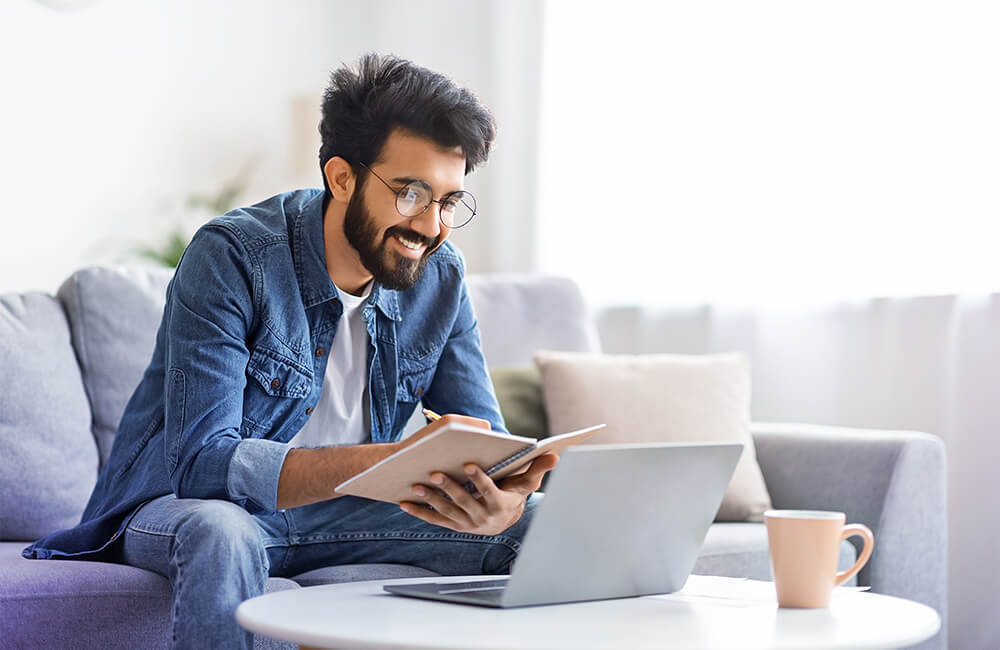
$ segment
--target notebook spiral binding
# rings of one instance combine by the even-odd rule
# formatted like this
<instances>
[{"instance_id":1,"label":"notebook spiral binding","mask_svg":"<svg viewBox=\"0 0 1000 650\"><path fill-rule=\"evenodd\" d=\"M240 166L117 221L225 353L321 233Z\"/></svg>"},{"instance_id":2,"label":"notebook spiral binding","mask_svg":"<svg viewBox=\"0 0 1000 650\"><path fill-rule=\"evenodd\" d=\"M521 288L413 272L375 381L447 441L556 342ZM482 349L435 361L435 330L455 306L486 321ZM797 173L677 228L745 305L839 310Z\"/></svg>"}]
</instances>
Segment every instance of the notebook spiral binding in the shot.
<instances>
[{"instance_id":1,"label":"notebook spiral binding","mask_svg":"<svg viewBox=\"0 0 1000 650\"><path fill-rule=\"evenodd\" d=\"M486 470L485 472L489 477L515 462L522 457L532 452L536 447L531 445L522 449L516 453L497 463ZM475 493L478 490L472 481L466 481L462 486L471 493Z\"/></svg>"},{"instance_id":2,"label":"notebook spiral binding","mask_svg":"<svg viewBox=\"0 0 1000 650\"><path fill-rule=\"evenodd\" d=\"M530 445L487 469L485 473L490 476L511 464L515 462L522 457L532 452L536 448L534 445Z\"/></svg>"}]
</instances>

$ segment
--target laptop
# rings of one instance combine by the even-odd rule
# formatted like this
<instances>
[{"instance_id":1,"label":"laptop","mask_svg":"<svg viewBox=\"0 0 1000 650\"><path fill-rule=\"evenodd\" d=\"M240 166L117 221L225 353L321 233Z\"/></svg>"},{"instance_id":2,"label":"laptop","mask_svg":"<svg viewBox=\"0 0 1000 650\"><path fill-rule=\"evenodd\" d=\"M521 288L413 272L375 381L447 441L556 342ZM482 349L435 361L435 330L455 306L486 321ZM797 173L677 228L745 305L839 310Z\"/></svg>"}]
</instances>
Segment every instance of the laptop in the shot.
<instances>
[{"instance_id":1,"label":"laptop","mask_svg":"<svg viewBox=\"0 0 1000 650\"><path fill-rule=\"evenodd\" d=\"M614 445L578 445L566 450L552 473L542 501L537 508L509 577L472 581L385 585L384 590L397 595L451 602L505 608L630 597L674 592L684 587L744 446L739 443L695 444L641 443Z\"/></svg>"}]
</instances>

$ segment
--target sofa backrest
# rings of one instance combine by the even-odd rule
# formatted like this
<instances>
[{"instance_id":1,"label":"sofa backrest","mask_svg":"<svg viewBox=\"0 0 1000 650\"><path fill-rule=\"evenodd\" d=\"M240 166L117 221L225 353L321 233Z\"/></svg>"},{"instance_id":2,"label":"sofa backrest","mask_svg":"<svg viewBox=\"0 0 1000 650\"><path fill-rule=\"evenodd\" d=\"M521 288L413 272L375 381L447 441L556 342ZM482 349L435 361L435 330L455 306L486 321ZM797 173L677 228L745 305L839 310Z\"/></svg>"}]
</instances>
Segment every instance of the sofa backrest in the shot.
<instances>
[{"instance_id":1,"label":"sofa backrest","mask_svg":"<svg viewBox=\"0 0 1000 650\"><path fill-rule=\"evenodd\" d=\"M122 413L151 358L157 331L162 315L167 285L173 274L172 269L96 266L77 271L61 285L57 293L68 318L85 389L93 412L93 431L102 463L108 458Z\"/></svg>"},{"instance_id":2,"label":"sofa backrest","mask_svg":"<svg viewBox=\"0 0 1000 650\"><path fill-rule=\"evenodd\" d=\"M58 300L43 294L14 294L0 298L0 448L0 459L14 458L22 470L0 469L0 540L32 539L77 522L95 481L98 464L108 458L120 418L151 357L172 269L95 266L75 272L57 291ZM477 314L487 363L492 367L528 366L536 349L598 350L596 330L577 286L569 279L529 274L486 274L468 276L469 295Z\"/></svg>"},{"instance_id":3,"label":"sofa backrest","mask_svg":"<svg viewBox=\"0 0 1000 650\"><path fill-rule=\"evenodd\" d=\"M51 296L40 293L0 295L0 541L33 540L57 529L71 526L78 521L97 476L98 453L91 431L91 412L70 340L70 328L59 302Z\"/></svg>"},{"instance_id":4,"label":"sofa backrest","mask_svg":"<svg viewBox=\"0 0 1000 650\"><path fill-rule=\"evenodd\" d=\"M484 353L490 368L533 366L533 354L540 349L586 352L595 352L600 350L597 331L578 286L569 278L532 274L495 273L468 275L467 282L471 301L477 315Z\"/></svg>"}]
</instances>

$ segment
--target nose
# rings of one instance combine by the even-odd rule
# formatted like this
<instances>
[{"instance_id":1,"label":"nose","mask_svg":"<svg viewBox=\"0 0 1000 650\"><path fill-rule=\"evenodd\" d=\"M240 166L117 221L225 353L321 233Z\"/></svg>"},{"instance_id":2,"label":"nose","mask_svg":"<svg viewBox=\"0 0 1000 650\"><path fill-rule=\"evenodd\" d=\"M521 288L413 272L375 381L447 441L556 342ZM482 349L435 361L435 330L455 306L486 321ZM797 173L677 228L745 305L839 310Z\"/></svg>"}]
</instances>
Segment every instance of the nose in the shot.
<instances>
[{"instance_id":1,"label":"nose","mask_svg":"<svg viewBox=\"0 0 1000 650\"><path fill-rule=\"evenodd\" d=\"M411 218L410 223L410 227L417 232L424 236L432 239L436 238L440 235L442 228L442 224L440 218L440 205L436 202L432 202L425 211L421 214Z\"/></svg>"}]
</instances>

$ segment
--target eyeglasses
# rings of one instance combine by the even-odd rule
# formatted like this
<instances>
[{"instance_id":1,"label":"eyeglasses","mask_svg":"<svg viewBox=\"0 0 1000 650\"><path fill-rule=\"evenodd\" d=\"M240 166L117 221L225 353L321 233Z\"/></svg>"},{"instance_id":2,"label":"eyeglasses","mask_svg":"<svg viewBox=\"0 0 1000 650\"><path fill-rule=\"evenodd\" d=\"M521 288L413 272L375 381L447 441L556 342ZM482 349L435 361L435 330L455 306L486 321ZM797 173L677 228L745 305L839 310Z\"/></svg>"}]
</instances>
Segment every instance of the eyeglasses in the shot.
<instances>
[{"instance_id":1,"label":"eyeglasses","mask_svg":"<svg viewBox=\"0 0 1000 650\"><path fill-rule=\"evenodd\" d=\"M396 195L395 206L398 213L402 216L410 218L421 215L434 203L439 204L439 218L442 224L449 228L459 228L469 223L477 213L477 206L475 198L471 193L464 191L457 191L449 193L438 200L433 199L431 188L427 183L417 180L411 181L400 188L396 189L364 163L358 163L370 172Z\"/></svg>"}]
</instances>

